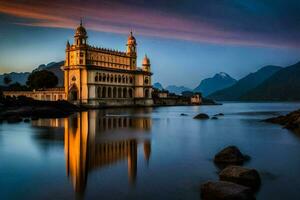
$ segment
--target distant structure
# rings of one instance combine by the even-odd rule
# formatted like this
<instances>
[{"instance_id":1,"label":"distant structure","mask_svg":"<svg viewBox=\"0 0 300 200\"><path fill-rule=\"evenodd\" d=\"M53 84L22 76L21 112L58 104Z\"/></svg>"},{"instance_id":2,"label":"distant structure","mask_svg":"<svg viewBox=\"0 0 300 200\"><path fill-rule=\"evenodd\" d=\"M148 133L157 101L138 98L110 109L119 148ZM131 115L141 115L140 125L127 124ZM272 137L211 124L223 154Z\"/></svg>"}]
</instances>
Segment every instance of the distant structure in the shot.
<instances>
[{"instance_id":1,"label":"distant structure","mask_svg":"<svg viewBox=\"0 0 300 200\"><path fill-rule=\"evenodd\" d=\"M150 61L146 54L139 69L137 66L137 42L131 31L127 41L127 50L124 52L103 48L95 47L88 45L87 39L88 37L87 32L81 22L79 27L76 29L72 46L68 41L66 47L66 54L65 63L62 68L64 71L64 86L67 100L76 104L83 104L93 106L113 106L136 105L144 105L148 106L153 104L151 93L152 93L151 78L152 75Z\"/></svg>"}]
</instances>

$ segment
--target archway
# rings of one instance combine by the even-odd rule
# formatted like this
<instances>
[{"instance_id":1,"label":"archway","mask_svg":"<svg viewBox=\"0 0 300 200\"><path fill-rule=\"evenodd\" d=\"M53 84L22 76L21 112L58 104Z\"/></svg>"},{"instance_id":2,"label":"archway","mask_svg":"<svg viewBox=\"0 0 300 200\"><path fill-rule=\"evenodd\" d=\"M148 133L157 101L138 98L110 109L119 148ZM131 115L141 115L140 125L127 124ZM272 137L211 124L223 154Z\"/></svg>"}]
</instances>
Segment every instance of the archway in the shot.
<instances>
[{"instance_id":1,"label":"archway","mask_svg":"<svg viewBox=\"0 0 300 200\"><path fill-rule=\"evenodd\" d=\"M79 99L78 94L78 89L76 85L74 83L69 90L69 94L68 99L71 101L77 101Z\"/></svg>"},{"instance_id":2,"label":"archway","mask_svg":"<svg viewBox=\"0 0 300 200\"><path fill-rule=\"evenodd\" d=\"M145 89L145 93L144 96L145 98L149 98L149 90L147 89Z\"/></svg>"}]
</instances>

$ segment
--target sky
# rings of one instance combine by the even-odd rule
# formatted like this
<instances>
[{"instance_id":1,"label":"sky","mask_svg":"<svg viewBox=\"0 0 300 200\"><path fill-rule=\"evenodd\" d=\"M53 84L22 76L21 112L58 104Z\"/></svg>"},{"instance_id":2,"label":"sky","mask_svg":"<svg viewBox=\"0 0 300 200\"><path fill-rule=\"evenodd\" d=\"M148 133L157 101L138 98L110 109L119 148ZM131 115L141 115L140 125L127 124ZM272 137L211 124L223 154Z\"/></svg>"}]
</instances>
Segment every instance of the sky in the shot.
<instances>
[{"instance_id":1,"label":"sky","mask_svg":"<svg viewBox=\"0 0 300 200\"><path fill-rule=\"evenodd\" d=\"M133 29L138 45L138 60L140 65L145 53L150 58L153 72L153 82L160 82L165 86L173 84L195 88L202 79L212 76L219 72L225 72L237 79L257 70L263 66L270 65L288 66L300 61L300 0L171 0L50 0L0 0L0 73L11 72L31 71L39 65L63 60L65 55L65 47L67 39L73 42L74 31L82 18L88 33L88 43L92 45L114 49L124 50L129 31Z\"/></svg>"}]
</instances>

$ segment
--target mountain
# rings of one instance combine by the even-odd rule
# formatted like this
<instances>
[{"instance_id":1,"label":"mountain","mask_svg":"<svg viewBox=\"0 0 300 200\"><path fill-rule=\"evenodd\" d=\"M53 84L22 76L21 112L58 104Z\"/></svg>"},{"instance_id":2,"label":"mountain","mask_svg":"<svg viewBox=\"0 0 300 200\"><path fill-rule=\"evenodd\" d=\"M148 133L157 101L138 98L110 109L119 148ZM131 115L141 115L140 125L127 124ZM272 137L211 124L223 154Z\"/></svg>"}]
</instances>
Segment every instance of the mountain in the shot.
<instances>
[{"instance_id":1,"label":"mountain","mask_svg":"<svg viewBox=\"0 0 300 200\"><path fill-rule=\"evenodd\" d=\"M222 72L215 74L213 77L202 80L200 84L194 89L194 92L201 92L204 97L209 95L216 91L229 87L236 83L237 81L226 73Z\"/></svg>"},{"instance_id":2,"label":"mountain","mask_svg":"<svg viewBox=\"0 0 300 200\"><path fill-rule=\"evenodd\" d=\"M241 100L269 100L292 101L300 101L300 62L296 63L296 64L286 67L275 73L255 88L245 94L241 98Z\"/></svg>"},{"instance_id":3,"label":"mountain","mask_svg":"<svg viewBox=\"0 0 300 200\"><path fill-rule=\"evenodd\" d=\"M35 70L34 68L33 72L36 71L47 70L53 72L58 78L58 86L63 86L63 81L64 77L63 72L60 68L64 63L64 61L59 61L61 62L52 62L46 65L45 64L39 65ZM12 73L8 73L2 74L0 76L0 85L5 85L3 80L6 75L9 75L12 80L11 84L17 82L18 82L22 85L25 85L29 75L32 73L28 72L19 72L21 73L14 72L10 72Z\"/></svg>"},{"instance_id":4,"label":"mountain","mask_svg":"<svg viewBox=\"0 0 300 200\"><path fill-rule=\"evenodd\" d=\"M23 85L25 85L29 75L31 74L28 72L18 72L20 73L14 72L10 72L12 73L8 73L2 74L0 76L0 85L5 85L4 80L4 78L7 74L11 79L12 80L10 84L18 82Z\"/></svg>"},{"instance_id":5,"label":"mountain","mask_svg":"<svg viewBox=\"0 0 300 200\"><path fill-rule=\"evenodd\" d=\"M159 90L163 90L163 86L158 82L157 82L153 84L153 88L155 88Z\"/></svg>"},{"instance_id":6,"label":"mountain","mask_svg":"<svg viewBox=\"0 0 300 200\"><path fill-rule=\"evenodd\" d=\"M245 77L236 82L235 84L229 87L215 92L208 96L208 98L221 101L231 101L238 100L249 91L253 89L259 85L275 73L282 69L282 67L274 66L269 65L271 66L266 66L253 73L251 73Z\"/></svg>"},{"instance_id":7,"label":"mountain","mask_svg":"<svg viewBox=\"0 0 300 200\"><path fill-rule=\"evenodd\" d=\"M38 71L45 70L53 72L57 77L58 79L58 85L56 86L63 86L64 82L63 83L64 79L64 75L62 69L61 71L61 66L65 65L64 64L64 61L59 61L61 62L52 62L46 65L45 64L39 65L35 70L34 68L33 73L34 71Z\"/></svg>"},{"instance_id":8,"label":"mountain","mask_svg":"<svg viewBox=\"0 0 300 200\"><path fill-rule=\"evenodd\" d=\"M184 91L191 91L193 90L184 86L169 85L171 86L167 86L165 89L169 91L170 93L174 93L178 95L182 95L180 94Z\"/></svg>"}]
</instances>

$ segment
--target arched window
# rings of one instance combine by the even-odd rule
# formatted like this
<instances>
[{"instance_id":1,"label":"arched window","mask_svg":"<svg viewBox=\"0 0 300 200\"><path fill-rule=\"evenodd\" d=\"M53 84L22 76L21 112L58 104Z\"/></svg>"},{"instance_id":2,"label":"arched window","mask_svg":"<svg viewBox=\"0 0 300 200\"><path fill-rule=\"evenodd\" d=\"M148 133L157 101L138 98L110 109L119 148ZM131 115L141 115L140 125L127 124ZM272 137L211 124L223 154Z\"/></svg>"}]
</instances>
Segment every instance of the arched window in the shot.
<instances>
[{"instance_id":1,"label":"arched window","mask_svg":"<svg viewBox=\"0 0 300 200\"><path fill-rule=\"evenodd\" d=\"M117 79L118 79L116 74L115 77L115 83L117 83Z\"/></svg>"},{"instance_id":2,"label":"arched window","mask_svg":"<svg viewBox=\"0 0 300 200\"><path fill-rule=\"evenodd\" d=\"M98 87L97 92L98 99L99 98L101 98L101 87Z\"/></svg>"},{"instance_id":3,"label":"arched window","mask_svg":"<svg viewBox=\"0 0 300 200\"><path fill-rule=\"evenodd\" d=\"M145 78L144 83L147 84L149 83L149 79L147 78Z\"/></svg>"},{"instance_id":4,"label":"arched window","mask_svg":"<svg viewBox=\"0 0 300 200\"><path fill-rule=\"evenodd\" d=\"M129 80L132 85L133 82L133 78L131 76Z\"/></svg>"},{"instance_id":5,"label":"arched window","mask_svg":"<svg viewBox=\"0 0 300 200\"><path fill-rule=\"evenodd\" d=\"M128 82L128 76L126 76L126 85Z\"/></svg>"},{"instance_id":6,"label":"arched window","mask_svg":"<svg viewBox=\"0 0 300 200\"><path fill-rule=\"evenodd\" d=\"M98 82L98 74L96 74L95 78L95 82Z\"/></svg>"},{"instance_id":7,"label":"arched window","mask_svg":"<svg viewBox=\"0 0 300 200\"><path fill-rule=\"evenodd\" d=\"M120 88L118 88L118 98L122 98L122 89Z\"/></svg>"},{"instance_id":8,"label":"arched window","mask_svg":"<svg viewBox=\"0 0 300 200\"><path fill-rule=\"evenodd\" d=\"M103 75L99 74L99 79L100 83L102 80L102 76Z\"/></svg>"},{"instance_id":9,"label":"arched window","mask_svg":"<svg viewBox=\"0 0 300 200\"><path fill-rule=\"evenodd\" d=\"M102 90L102 98L106 98L106 87L103 87Z\"/></svg>"},{"instance_id":10,"label":"arched window","mask_svg":"<svg viewBox=\"0 0 300 200\"><path fill-rule=\"evenodd\" d=\"M121 83L121 76L119 74L118 78L118 82Z\"/></svg>"},{"instance_id":11,"label":"arched window","mask_svg":"<svg viewBox=\"0 0 300 200\"><path fill-rule=\"evenodd\" d=\"M111 98L112 93L111 88L112 87L108 87L108 96L107 94L108 98Z\"/></svg>"},{"instance_id":12,"label":"arched window","mask_svg":"<svg viewBox=\"0 0 300 200\"><path fill-rule=\"evenodd\" d=\"M114 78L113 75L111 75L110 80L110 82L113 82Z\"/></svg>"},{"instance_id":13,"label":"arched window","mask_svg":"<svg viewBox=\"0 0 300 200\"><path fill-rule=\"evenodd\" d=\"M109 74L107 74L107 80L105 81L109 82Z\"/></svg>"},{"instance_id":14,"label":"arched window","mask_svg":"<svg viewBox=\"0 0 300 200\"><path fill-rule=\"evenodd\" d=\"M123 74L122 79L122 83L125 83L125 78Z\"/></svg>"},{"instance_id":15,"label":"arched window","mask_svg":"<svg viewBox=\"0 0 300 200\"><path fill-rule=\"evenodd\" d=\"M104 73L103 78L103 82L107 81L106 80L106 75Z\"/></svg>"},{"instance_id":16,"label":"arched window","mask_svg":"<svg viewBox=\"0 0 300 200\"><path fill-rule=\"evenodd\" d=\"M127 89L125 88L123 88L123 98L127 98Z\"/></svg>"},{"instance_id":17,"label":"arched window","mask_svg":"<svg viewBox=\"0 0 300 200\"><path fill-rule=\"evenodd\" d=\"M131 88L130 88L128 92L129 96L129 98L132 98L133 96L133 92Z\"/></svg>"}]
</instances>

